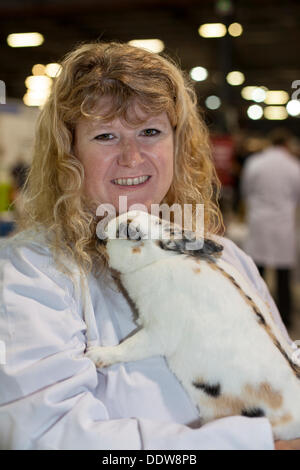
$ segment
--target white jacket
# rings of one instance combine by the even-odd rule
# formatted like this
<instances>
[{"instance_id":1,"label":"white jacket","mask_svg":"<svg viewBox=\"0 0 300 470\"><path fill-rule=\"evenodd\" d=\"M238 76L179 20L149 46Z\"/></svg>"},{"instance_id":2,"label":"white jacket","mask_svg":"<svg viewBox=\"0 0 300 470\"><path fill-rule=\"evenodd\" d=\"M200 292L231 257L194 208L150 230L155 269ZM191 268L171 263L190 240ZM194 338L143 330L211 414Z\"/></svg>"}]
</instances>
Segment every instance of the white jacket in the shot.
<instances>
[{"instance_id":1,"label":"white jacket","mask_svg":"<svg viewBox=\"0 0 300 470\"><path fill-rule=\"evenodd\" d=\"M197 428L198 413L183 388L169 369L164 358L160 356L130 363L122 363L97 371L91 360L84 355L87 342L91 345L115 345L136 328L129 305L123 295L93 276L89 277L85 289L78 290L67 277L55 268L51 253L43 242L43 237L25 231L0 243L0 340L6 344L6 362L0 366L0 449L106 449L274 449L271 427L266 418L248 418L240 416L225 418ZM252 260L229 240L220 239L225 247L224 258L233 264L247 277L264 299L268 301L275 319L286 335L286 331L264 282L260 277Z\"/></svg>"},{"instance_id":2,"label":"white jacket","mask_svg":"<svg viewBox=\"0 0 300 470\"><path fill-rule=\"evenodd\" d=\"M241 186L242 194L246 201L249 231L244 247L245 251L254 259L257 264L273 267L293 267L296 263L297 238L295 223L295 212L297 205L300 201L300 163L286 150L281 146L271 147L260 153L252 155L245 165L242 175Z\"/></svg>"}]
</instances>

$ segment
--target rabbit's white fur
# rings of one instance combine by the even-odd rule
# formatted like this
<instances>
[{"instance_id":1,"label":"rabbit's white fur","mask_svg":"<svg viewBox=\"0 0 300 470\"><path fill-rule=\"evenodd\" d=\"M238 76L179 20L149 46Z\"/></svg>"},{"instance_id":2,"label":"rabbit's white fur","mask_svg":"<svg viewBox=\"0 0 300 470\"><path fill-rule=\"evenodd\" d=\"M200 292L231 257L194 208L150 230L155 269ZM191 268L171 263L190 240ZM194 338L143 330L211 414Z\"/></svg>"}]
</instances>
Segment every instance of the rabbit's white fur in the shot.
<instances>
[{"instance_id":1,"label":"rabbit's white fur","mask_svg":"<svg viewBox=\"0 0 300 470\"><path fill-rule=\"evenodd\" d=\"M203 423L228 415L265 416L271 421L275 438L286 439L300 438L300 390L299 367L293 363L291 358L294 351L285 339L273 319L268 307L253 288L235 268L212 253L206 253L205 247L197 252L190 251L190 256L185 249L187 240L174 240L173 236L163 239L169 226L159 219L144 212L132 211L119 217L109 223L106 230L109 236L114 237L116 229L127 227L126 220L130 221L130 227L139 228L140 240L108 239L107 246L110 266L119 272L121 282L137 309L139 330L116 346L92 348L86 352L99 368L119 362L135 361L155 355L164 355L170 368L182 384L198 408ZM151 227L151 240L148 234Z\"/></svg>"}]
</instances>

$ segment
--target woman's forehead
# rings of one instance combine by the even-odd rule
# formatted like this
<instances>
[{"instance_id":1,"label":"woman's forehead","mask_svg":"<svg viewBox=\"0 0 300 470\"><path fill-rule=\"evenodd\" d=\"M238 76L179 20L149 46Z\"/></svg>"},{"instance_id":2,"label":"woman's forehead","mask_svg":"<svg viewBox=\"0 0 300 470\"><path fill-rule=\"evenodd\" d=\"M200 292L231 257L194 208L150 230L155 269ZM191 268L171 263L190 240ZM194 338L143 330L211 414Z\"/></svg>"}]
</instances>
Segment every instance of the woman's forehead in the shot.
<instances>
[{"instance_id":1,"label":"woman's forehead","mask_svg":"<svg viewBox=\"0 0 300 470\"><path fill-rule=\"evenodd\" d=\"M147 120L151 116L164 113L165 109L157 109L154 102L148 101L148 103L143 103L135 97L128 98L128 99L123 101L123 103L119 103L117 97L109 96L103 96L95 100L94 108L96 113L99 112L99 116L103 116L104 119L112 113L116 116L121 117L128 115L133 119L141 122Z\"/></svg>"},{"instance_id":2,"label":"woman's forehead","mask_svg":"<svg viewBox=\"0 0 300 470\"><path fill-rule=\"evenodd\" d=\"M165 110L151 111L145 108L137 99L129 100L121 109L117 107L114 98L106 95L96 100L92 113L88 119L84 116L82 119L83 121L87 120L92 128L95 127L102 123L112 123L120 120L124 124L134 127L149 121L158 121L162 124L167 124L169 121L168 115Z\"/></svg>"}]
</instances>

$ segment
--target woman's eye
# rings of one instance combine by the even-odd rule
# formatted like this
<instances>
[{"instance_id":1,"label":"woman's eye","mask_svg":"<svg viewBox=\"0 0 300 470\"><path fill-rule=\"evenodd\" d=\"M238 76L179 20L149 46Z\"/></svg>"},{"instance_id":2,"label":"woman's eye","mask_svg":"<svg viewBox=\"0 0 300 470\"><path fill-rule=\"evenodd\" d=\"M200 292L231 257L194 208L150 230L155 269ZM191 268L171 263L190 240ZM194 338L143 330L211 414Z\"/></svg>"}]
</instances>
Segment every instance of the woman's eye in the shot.
<instances>
[{"instance_id":1,"label":"woman's eye","mask_svg":"<svg viewBox=\"0 0 300 470\"><path fill-rule=\"evenodd\" d=\"M160 131L159 130L150 128L151 129L146 129L142 131L143 135L148 136L154 136L160 134Z\"/></svg>"},{"instance_id":2,"label":"woman's eye","mask_svg":"<svg viewBox=\"0 0 300 470\"><path fill-rule=\"evenodd\" d=\"M104 134L97 135L95 138L95 140L108 141L113 139L114 138L113 134L108 133L104 133Z\"/></svg>"}]
</instances>

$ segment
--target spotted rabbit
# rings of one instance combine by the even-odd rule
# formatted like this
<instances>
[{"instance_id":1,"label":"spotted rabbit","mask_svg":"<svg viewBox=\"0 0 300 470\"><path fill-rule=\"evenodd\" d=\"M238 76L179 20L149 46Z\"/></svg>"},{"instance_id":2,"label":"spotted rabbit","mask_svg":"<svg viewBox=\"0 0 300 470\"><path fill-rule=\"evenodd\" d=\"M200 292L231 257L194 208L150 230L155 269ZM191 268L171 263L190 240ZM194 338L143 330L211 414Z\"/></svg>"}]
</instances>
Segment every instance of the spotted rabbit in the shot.
<instances>
[{"instance_id":1,"label":"spotted rabbit","mask_svg":"<svg viewBox=\"0 0 300 470\"><path fill-rule=\"evenodd\" d=\"M289 439L300 437L300 367L292 359L294 351L285 339L273 319L268 307L249 283L234 267L222 260L222 246L213 240L196 238L192 232L181 232L181 228L145 212L131 211L109 222L105 231L108 236L105 242L111 268L118 272L121 283L136 308L138 331L116 346L95 347L87 351L88 357L94 361L97 367L105 367L120 362L136 361L155 355L164 355L171 369L186 390L197 407L203 423L227 416L240 415L251 417L265 416L270 421L276 439Z\"/></svg>"}]
</instances>

